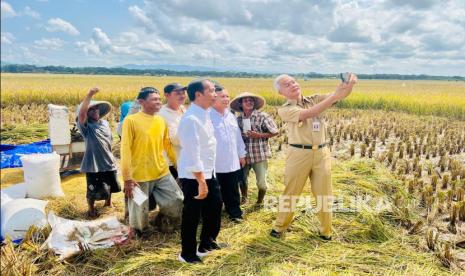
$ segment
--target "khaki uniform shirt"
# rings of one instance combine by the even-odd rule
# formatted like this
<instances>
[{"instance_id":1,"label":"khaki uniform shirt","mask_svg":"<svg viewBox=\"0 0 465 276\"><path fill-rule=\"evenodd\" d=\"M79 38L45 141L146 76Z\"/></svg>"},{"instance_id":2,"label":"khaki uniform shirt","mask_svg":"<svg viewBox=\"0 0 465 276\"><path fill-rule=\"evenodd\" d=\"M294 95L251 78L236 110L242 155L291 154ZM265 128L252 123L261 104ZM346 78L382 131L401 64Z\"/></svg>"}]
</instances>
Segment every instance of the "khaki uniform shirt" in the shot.
<instances>
[{"instance_id":1,"label":"khaki uniform shirt","mask_svg":"<svg viewBox=\"0 0 465 276\"><path fill-rule=\"evenodd\" d=\"M327 133L327 126L324 118L321 113L318 117L309 118L303 121L299 121L299 116L302 111L317 104L326 97L323 95L314 95L302 97L298 100L289 100L278 109L278 114L286 124L286 127L288 135L288 144L311 145L318 145L326 143ZM313 123L319 123L319 131L314 131Z\"/></svg>"}]
</instances>

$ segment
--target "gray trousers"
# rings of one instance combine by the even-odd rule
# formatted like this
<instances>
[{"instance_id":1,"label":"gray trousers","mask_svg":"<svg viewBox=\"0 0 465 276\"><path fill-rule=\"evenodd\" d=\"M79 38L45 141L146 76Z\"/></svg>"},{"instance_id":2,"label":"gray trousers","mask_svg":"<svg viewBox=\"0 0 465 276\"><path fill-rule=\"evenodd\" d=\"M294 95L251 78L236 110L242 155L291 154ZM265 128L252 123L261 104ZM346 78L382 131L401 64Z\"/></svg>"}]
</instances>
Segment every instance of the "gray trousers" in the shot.
<instances>
[{"instance_id":1,"label":"gray trousers","mask_svg":"<svg viewBox=\"0 0 465 276\"><path fill-rule=\"evenodd\" d=\"M159 208L160 212L159 214L175 219L180 219L182 214L183 202L183 193L179 186L170 173L167 175L156 180L138 183L142 192L149 196L149 193L152 193ZM149 202L148 198L142 205L137 205L132 199L128 199L129 225L133 228L140 230L143 230L148 224Z\"/></svg>"},{"instance_id":2,"label":"gray trousers","mask_svg":"<svg viewBox=\"0 0 465 276\"><path fill-rule=\"evenodd\" d=\"M251 169L253 169L254 170L256 178L256 183L259 190L262 190L266 191L267 189L267 174L268 164L267 160L266 160L259 162L250 164L246 164L243 169L245 180L246 182L247 180Z\"/></svg>"}]
</instances>

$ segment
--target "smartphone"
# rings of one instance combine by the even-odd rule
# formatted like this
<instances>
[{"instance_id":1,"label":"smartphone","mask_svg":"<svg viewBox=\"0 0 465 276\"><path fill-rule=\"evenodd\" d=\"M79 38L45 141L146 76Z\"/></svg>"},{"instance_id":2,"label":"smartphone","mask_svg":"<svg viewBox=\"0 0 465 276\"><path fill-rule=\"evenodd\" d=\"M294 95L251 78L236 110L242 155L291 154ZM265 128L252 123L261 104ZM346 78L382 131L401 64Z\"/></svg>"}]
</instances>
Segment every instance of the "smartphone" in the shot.
<instances>
[{"instance_id":1,"label":"smartphone","mask_svg":"<svg viewBox=\"0 0 465 276\"><path fill-rule=\"evenodd\" d=\"M348 83L350 75L347 71L346 73L340 73L340 78L342 82L347 83Z\"/></svg>"}]
</instances>

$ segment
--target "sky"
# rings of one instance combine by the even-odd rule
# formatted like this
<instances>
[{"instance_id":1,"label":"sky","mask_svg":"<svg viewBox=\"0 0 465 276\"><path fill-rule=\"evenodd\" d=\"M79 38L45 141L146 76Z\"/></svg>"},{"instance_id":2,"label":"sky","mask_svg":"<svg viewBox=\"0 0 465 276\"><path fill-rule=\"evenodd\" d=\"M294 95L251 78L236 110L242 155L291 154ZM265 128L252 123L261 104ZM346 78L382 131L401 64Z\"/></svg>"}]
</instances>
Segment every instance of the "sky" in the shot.
<instances>
[{"instance_id":1,"label":"sky","mask_svg":"<svg viewBox=\"0 0 465 276\"><path fill-rule=\"evenodd\" d=\"M385 73L465 76L465 0L366 0L356 1L334 0L323 1L307 0L132 0L5 0L1 0L1 63L23 63L40 65L89 66L101 66L110 67L128 64L151 65L165 64L213 67L224 70L283 73L309 72L332 73L348 71L371 74Z\"/></svg>"}]
</instances>

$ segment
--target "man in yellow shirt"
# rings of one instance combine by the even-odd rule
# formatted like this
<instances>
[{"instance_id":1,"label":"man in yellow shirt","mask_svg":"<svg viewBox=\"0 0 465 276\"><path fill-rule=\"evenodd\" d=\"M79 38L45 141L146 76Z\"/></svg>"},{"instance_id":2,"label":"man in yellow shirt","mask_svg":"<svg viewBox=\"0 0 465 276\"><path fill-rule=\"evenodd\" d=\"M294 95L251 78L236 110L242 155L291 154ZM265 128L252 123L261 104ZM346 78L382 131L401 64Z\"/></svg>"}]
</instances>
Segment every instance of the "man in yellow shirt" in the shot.
<instances>
[{"instance_id":1,"label":"man in yellow shirt","mask_svg":"<svg viewBox=\"0 0 465 276\"><path fill-rule=\"evenodd\" d=\"M128 197L129 225L140 235L148 223L149 201L148 199L139 205L133 199L133 191L137 186L147 197L152 193L160 210L159 216L168 220L172 223L179 222L183 204L183 193L169 171L168 164L163 156L164 150L172 163L176 165L176 155L170 140L166 123L161 116L155 115L161 108L160 94L154 87L146 87L141 89L137 98L142 108L138 113L127 116L123 124L121 148L121 166L124 183L124 193Z\"/></svg>"}]
</instances>

